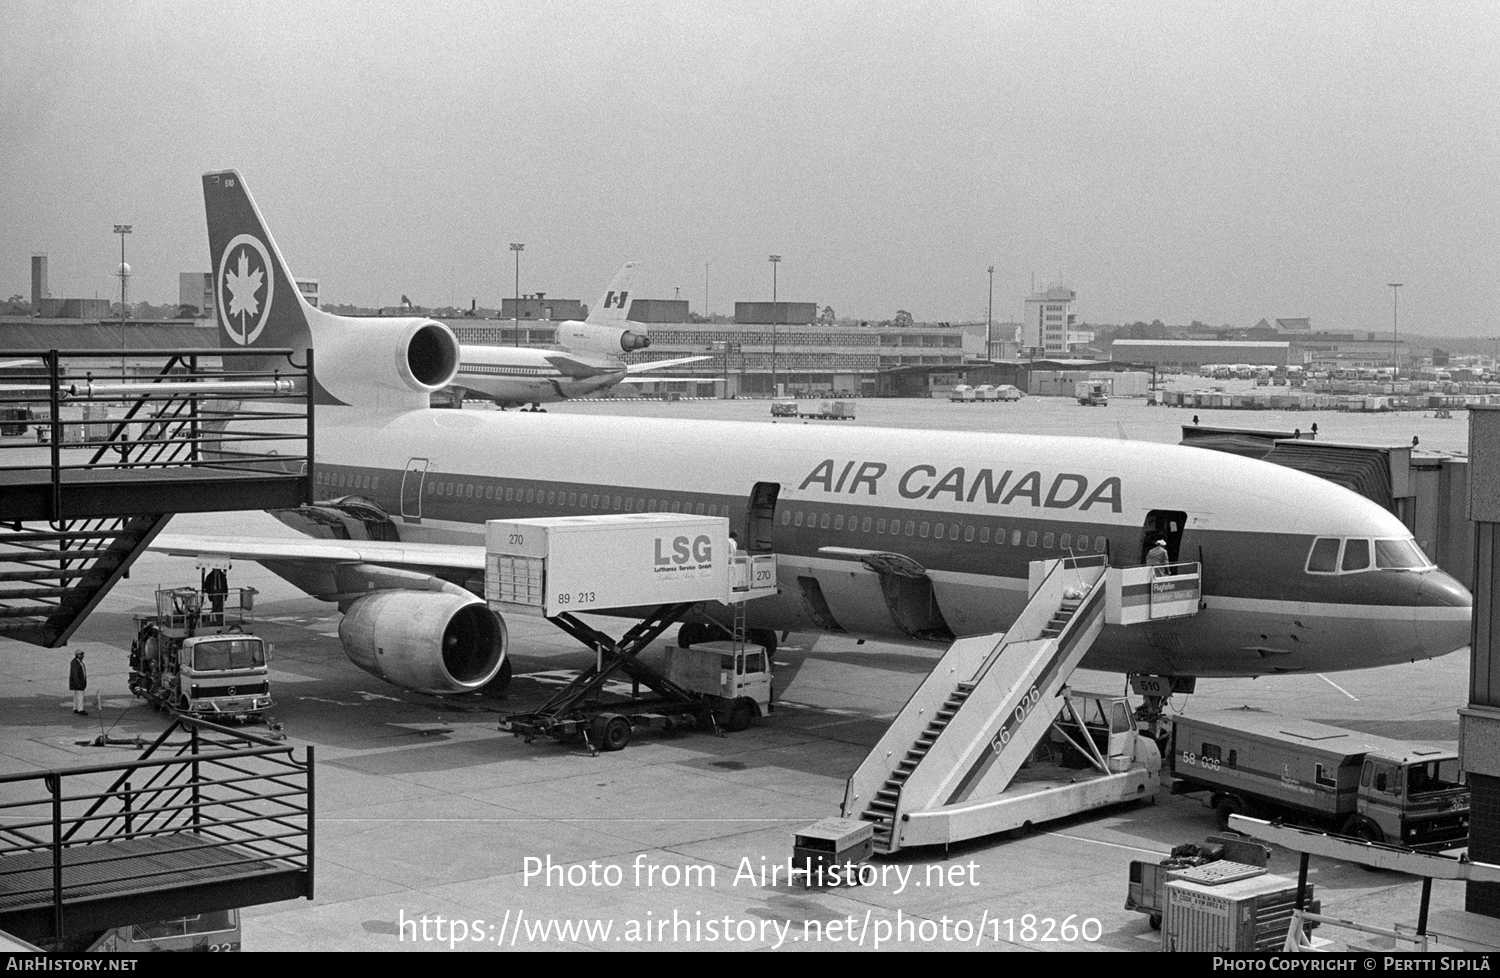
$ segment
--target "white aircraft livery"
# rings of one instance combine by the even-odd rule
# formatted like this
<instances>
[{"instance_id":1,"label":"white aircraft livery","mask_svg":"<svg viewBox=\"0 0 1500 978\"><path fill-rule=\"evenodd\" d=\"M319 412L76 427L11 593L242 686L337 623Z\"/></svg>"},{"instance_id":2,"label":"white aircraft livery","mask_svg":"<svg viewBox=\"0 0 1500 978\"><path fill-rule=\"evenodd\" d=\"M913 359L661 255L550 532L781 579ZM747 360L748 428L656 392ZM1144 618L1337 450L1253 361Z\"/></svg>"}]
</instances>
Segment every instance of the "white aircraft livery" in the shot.
<instances>
[{"instance_id":1,"label":"white aircraft livery","mask_svg":"<svg viewBox=\"0 0 1500 978\"><path fill-rule=\"evenodd\" d=\"M293 541L160 536L153 549L184 555L223 554L256 560L309 593L341 604L343 646L356 664L403 687L430 692L462 692L506 678L505 627L480 601L484 520L651 511L724 516L746 550L776 553L779 594L753 602L750 623L763 632L826 632L922 645L1004 630L1025 603L1030 561L1069 555L1106 555L1115 566L1144 564L1147 550L1163 539L1172 559L1202 563L1202 610L1192 616L1133 627L1107 625L1082 664L1095 669L1179 676L1232 676L1359 669L1448 654L1468 643L1471 596L1427 558L1398 519L1369 500L1309 474L1235 456L1182 446L1063 437L433 410L428 395L454 381L460 349L448 327L429 319L344 319L305 304L238 173L207 173L204 186L220 322L231 344L316 351L316 505L276 515L315 539ZM728 614L712 605L684 628L705 629Z\"/></svg>"},{"instance_id":2,"label":"white aircraft livery","mask_svg":"<svg viewBox=\"0 0 1500 978\"><path fill-rule=\"evenodd\" d=\"M557 337L563 350L461 344L458 374L452 386L492 401L504 407L545 403L595 395L622 382L650 382L661 378L650 377L648 371L710 359L706 356L691 356L628 364L620 356L650 347L649 338L628 328L629 291L640 263L630 261L622 267L584 321L568 320L557 325Z\"/></svg>"}]
</instances>

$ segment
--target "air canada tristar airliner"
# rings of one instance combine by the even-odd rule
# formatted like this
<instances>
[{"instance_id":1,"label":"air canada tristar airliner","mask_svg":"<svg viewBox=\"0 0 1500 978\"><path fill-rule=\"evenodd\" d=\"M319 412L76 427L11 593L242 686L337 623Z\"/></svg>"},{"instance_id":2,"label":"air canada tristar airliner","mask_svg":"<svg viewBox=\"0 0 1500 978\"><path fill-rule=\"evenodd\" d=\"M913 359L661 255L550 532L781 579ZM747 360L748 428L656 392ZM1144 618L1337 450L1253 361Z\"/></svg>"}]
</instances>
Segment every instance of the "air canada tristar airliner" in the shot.
<instances>
[{"instance_id":1,"label":"air canada tristar airliner","mask_svg":"<svg viewBox=\"0 0 1500 978\"><path fill-rule=\"evenodd\" d=\"M705 360L708 356L693 356L627 364L620 355L648 348L651 342L644 334L628 329L629 293L639 262L626 262L583 321L569 320L558 324L557 335L562 350L461 344L458 374L452 387L483 397L505 407L531 404L535 410L540 404L595 395L622 382L646 383L661 379L649 376L649 371Z\"/></svg>"},{"instance_id":2,"label":"air canada tristar airliner","mask_svg":"<svg viewBox=\"0 0 1500 978\"><path fill-rule=\"evenodd\" d=\"M1114 566L1139 565L1161 539L1174 560L1201 562L1202 594L1199 614L1136 627L1106 625L1082 665L1116 672L1213 677L1350 670L1445 655L1468 644L1471 595L1425 556L1399 519L1368 500L1315 476L1238 456L1172 445L1046 436L452 411L429 409L429 395L453 383L461 355L450 329L431 319L349 319L304 303L239 173L225 170L203 179L219 318L228 345L316 351L316 505L275 515L312 537L306 541L159 537L154 549L182 555L225 554L257 561L310 594L340 603L343 647L356 664L402 687L433 693L467 692L508 677L504 624L480 600L485 520L664 511L726 517L745 550L776 554L779 594L752 602L749 621L770 642L776 632L823 632L939 647L958 637L1004 631L1026 602L1030 562L1067 555L1105 555ZM729 617L711 605L682 627L700 632Z\"/></svg>"}]
</instances>

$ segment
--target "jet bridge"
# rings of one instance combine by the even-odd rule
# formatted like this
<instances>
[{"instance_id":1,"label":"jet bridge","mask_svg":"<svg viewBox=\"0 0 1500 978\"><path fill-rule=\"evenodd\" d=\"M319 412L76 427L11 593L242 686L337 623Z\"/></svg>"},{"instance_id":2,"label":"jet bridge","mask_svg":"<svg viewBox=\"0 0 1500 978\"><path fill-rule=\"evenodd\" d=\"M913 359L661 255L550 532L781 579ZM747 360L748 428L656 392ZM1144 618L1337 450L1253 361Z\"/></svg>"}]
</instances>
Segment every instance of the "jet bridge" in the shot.
<instances>
[{"instance_id":1,"label":"jet bridge","mask_svg":"<svg viewBox=\"0 0 1500 978\"><path fill-rule=\"evenodd\" d=\"M874 822L876 850L889 853L906 846L944 844L984 836L1106 805L1155 797L1161 760L1154 742L1138 734L1125 697L1075 693L1066 684L1106 624L1130 625L1197 614L1200 596L1198 564L1109 569L1102 556L1031 562L1030 601L1007 632L958 639L924 681L847 784L842 815Z\"/></svg>"}]
</instances>

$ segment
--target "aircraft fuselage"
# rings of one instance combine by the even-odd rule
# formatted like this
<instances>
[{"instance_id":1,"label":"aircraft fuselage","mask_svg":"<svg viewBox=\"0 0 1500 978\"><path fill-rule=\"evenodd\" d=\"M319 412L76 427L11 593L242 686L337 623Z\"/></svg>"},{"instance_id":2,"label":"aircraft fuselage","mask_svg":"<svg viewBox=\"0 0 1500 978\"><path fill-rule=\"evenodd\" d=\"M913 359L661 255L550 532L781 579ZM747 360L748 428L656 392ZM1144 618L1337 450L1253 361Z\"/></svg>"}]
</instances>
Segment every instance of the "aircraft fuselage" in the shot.
<instances>
[{"instance_id":1,"label":"aircraft fuselage","mask_svg":"<svg viewBox=\"0 0 1500 978\"><path fill-rule=\"evenodd\" d=\"M515 418L496 412L411 411L383 417L333 408L319 413L318 497L363 496L389 513L402 541L482 544L484 520L643 511L676 511L725 516L745 547L777 554L780 595L755 602L751 625L781 631L822 631L919 644L1005 629L1025 602L1030 561L1105 552L1116 566L1140 564L1154 538L1167 536L1174 559L1203 564L1203 608L1197 616L1146 626L1110 626L1084 663L1088 668L1210 676L1354 669L1445 654L1468 643L1470 598L1461 585L1433 566L1309 573L1309 554L1316 539L1346 540L1350 552L1412 539L1398 519L1364 498L1314 477L1265 463L1179 446L1073 438L647 419L605 421L575 416ZM899 554L914 574L881 574L839 550Z\"/></svg>"}]
</instances>

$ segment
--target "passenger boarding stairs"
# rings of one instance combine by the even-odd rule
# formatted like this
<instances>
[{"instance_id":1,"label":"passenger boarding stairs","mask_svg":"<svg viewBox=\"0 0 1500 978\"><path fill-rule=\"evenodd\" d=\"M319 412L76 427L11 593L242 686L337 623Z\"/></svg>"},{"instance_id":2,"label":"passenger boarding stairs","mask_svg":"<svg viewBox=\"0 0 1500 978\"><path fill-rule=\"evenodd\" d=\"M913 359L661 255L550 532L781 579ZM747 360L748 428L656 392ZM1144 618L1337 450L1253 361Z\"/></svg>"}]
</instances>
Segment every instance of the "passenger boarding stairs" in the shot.
<instances>
[{"instance_id":1,"label":"passenger boarding stairs","mask_svg":"<svg viewBox=\"0 0 1500 978\"><path fill-rule=\"evenodd\" d=\"M81 381L72 379L66 365L83 354L49 352L34 355L36 372L0 390L0 407L13 403L38 416L37 438L11 436L0 447L0 597L0 637L51 648L62 646L175 513L291 507L309 501L310 404L306 402L305 371L289 369L282 374L227 373L224 368L200 369L198 352L231 362L233 353L218 350L130 356L138 363L149 357L158 361L155 376L99 375L96 370ZM280 419L281 431L225 430L230 421ZM290 412L267 413L267 402L290 401ZM258 405L246 411L240 401L253 393Z\"/></svg>"},{"instance_id":2,"label":"passenger boarding stairs","mask_svg":"<svg viewBox=\"0 0 1500 978\"><path fill-rule=\"evenodd\" d=\"M1197 613L1199 579L1196 565L1177 565L1166 578L1153 568L1110 569L1102 556L1033 562L1030 599L1007 632L958 639L925 680L848 783L841 814L874 823L876 851L890 853L904 846L941 844L989 834L993 812L989 812L1065 707L1065 685L1107 623L1128 624Z\"/></svg>"}]
</instances>

